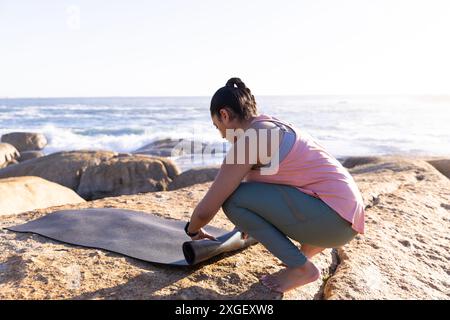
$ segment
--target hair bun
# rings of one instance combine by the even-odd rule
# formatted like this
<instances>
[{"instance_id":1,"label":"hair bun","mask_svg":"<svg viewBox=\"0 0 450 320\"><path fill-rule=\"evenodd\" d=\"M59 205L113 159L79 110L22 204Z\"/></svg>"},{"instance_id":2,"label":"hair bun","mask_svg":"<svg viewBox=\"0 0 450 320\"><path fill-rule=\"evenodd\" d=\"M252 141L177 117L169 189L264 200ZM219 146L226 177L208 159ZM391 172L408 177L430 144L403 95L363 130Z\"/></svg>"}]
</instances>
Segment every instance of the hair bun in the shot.
<instances>
[{"instance_id":1,"label":"hair bun","mask_svg":"<svg viewBox=\"0 0 450 320\"><path fill-rule=\"evenodd\" d=\"M254 96L241 79L236 77L232 77L226 82L225 86L218 89L212 97L210 107L211 116L216 115L220 121L222 117L220 110L226 108L229 113L231 119L237 117L242 120L249 120L251 116L257 114L257 105Z\"/></svg>"},{"instance_id":2,"label":"hair bun","mask_svg":"<svg viewBox=\"0 0 450 320\"><path fill-rule=\"evenodd\" d=\"M246 87L245 83L239 78L235 77L229 79L226 84L227 87L233 87L236 85L237 88L243 89L247 88Z\"/></svg>"}]
</instances>

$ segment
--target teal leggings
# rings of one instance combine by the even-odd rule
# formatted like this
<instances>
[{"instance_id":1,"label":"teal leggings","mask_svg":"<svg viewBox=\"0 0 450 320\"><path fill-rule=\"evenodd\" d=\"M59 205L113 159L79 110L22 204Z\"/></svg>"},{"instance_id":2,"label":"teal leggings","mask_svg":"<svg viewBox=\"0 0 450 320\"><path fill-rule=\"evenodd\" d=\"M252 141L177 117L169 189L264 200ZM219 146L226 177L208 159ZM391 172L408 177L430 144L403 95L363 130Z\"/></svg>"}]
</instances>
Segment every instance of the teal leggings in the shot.
<instances>
[{"instance_id":1,"label":"teal leggings","mask_svg":"<svg viewBox=\"0 0 450 320\"><path fill-rule=\"evenodd\" d=\"M353 230L350 223L345 220L322 200L304 193L292 186L278 184L258 182L242 182L230 196L223 202L222 209L229 220L235 224L236 228L246 233L261 243L274 255L289 267L301 266L307 261L306 257L289 238L297 241L302 244L307 244L318 247L329 248L339 247L347 243L355 237L357 232Z\"/></svg>"}]
</instances>

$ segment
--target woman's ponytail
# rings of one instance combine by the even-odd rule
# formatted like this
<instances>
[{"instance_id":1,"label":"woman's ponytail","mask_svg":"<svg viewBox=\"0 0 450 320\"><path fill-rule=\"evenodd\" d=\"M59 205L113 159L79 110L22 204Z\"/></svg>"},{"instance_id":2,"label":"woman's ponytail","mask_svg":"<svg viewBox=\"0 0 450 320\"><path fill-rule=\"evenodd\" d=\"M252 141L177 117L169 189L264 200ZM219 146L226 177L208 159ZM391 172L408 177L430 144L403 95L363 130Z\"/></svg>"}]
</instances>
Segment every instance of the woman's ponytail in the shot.
<instances>
[{"instance_id":1,"label":"woman's ponytail","mask_svg":"<svg viewBox=\"0 0 450 320\"><path fill-rule=\"evenodd\" d=\"M226 82L225 86L216 91L211 100L210 110L211 116L215 114L220 120L220 114L219 112L221 108L228 107L235 114L231 115L232 119L236 116L242 120L247 120L252 116L257 115L257 105L254 97L250 90L240 78L233 77Z\"/></svg>"},{"instance_id":2,"label":"woman's ponytail","mask_svg":"<svg viewBox=\"0 0 450 320\"><path fill-rule=\"evenodd\" d=\"M232 87L233 89L236 84L236 87L240 89L244 89L248 87L245 86L245 83L239 78L234 77L229 79L226 84L227 87Z\"/></svg>"}]
</instances>

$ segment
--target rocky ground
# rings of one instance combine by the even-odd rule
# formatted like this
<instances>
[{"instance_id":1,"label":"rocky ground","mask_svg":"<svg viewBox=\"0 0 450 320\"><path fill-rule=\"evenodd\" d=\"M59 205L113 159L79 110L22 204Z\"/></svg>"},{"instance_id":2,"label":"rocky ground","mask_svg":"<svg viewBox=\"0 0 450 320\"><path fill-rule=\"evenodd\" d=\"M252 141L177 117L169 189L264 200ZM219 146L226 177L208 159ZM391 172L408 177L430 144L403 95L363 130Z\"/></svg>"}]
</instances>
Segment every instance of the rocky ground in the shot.
<instances>
[{"instance_id":1,"label":"rocky ground","mask_svg":"<svg viewBox=\"0 0 450 320\"><path fill-rule=\"evenodd\" d=\"M424 160L393 157L369 159L349 169L359 186L366 204L366 232L338 250L327 250L313 259L323 272L320 280L282 295L271 291L261 284L258 279L261 275L281 269L280 261L269 253L260 243L235 253L229 253L202 264L187 268L166 266L143 262L105 251L63 244L35 235L10 232L2 228L37 218L55 210L79 208L104 207L134 209L169 218L188 219L197 203L207 191L211 181L171 191L152 192L99 199L82 203L29 211L21 214L0 216L0 299L395 299L450 299L450 232L450 180ZM220 210L210 225L232 230L233 226Z\"/></svg>"}]
</instances>

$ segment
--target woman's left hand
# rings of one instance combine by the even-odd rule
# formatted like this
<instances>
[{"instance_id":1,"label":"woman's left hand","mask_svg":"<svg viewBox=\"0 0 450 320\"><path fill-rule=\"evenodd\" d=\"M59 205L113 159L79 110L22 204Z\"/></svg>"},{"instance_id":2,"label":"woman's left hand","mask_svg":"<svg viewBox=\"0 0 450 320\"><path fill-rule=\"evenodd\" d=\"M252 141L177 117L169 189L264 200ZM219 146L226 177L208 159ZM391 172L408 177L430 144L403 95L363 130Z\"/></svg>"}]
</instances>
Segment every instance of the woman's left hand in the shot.
<instances>
[{"instance_id":1,"label":"woman's left hand","mask_svg":"<svg viewBox=\"0 0 450 320\"><path fill-rule=\"evenodd\" d=\"M201 228L196 236L190 238L193 240L200 240L205 238L218 241L217 240L214 236L213 236L205 231Z\"/></svg>"}]
</instances>

